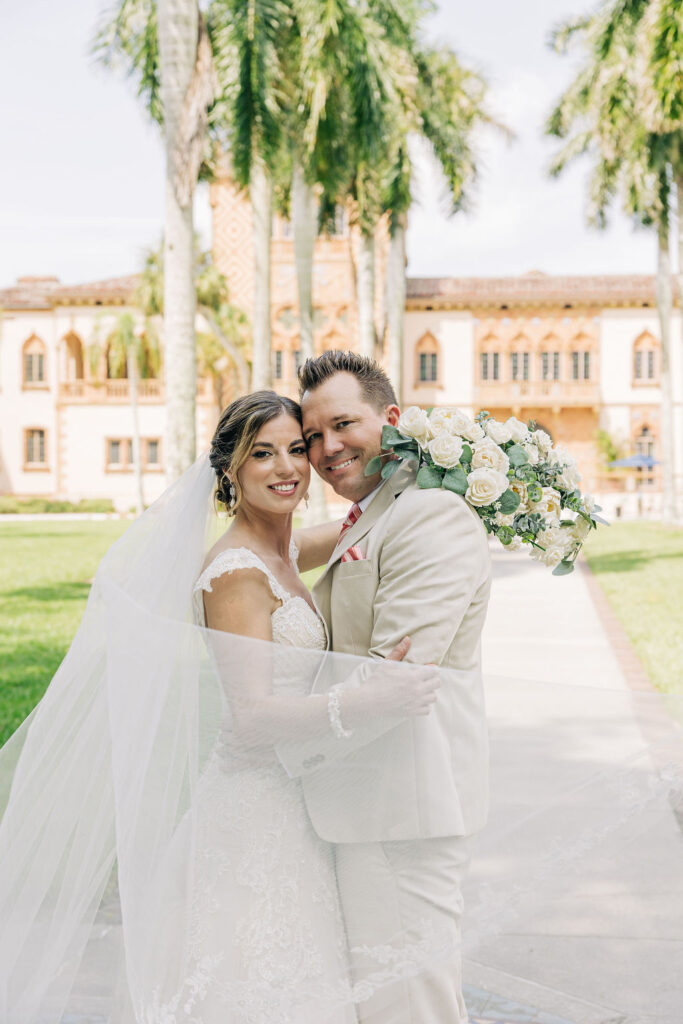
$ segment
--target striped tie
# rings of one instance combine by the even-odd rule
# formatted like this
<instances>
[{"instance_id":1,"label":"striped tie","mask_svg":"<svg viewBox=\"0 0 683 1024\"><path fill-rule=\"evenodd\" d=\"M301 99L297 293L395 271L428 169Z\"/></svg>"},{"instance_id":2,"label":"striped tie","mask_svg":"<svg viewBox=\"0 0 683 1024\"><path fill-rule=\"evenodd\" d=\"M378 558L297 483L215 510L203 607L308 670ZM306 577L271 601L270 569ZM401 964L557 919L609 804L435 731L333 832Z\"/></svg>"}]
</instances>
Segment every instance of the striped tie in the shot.
<instances>
[{"instance_id":1,"label":"striped tie","mask_svg":"<svg viewBox=\"0 0 683 1024\"><path fill-rule=\"evenodd\" d=\"M343 536L358 520L362 514L362 510L358 504L354 503L351 507L347 516L342 525L337 543L338 546ZM362 554L357 546L354 545L344 552L341 558L342 562L362 559Z\"/></svg>"}]
</instances>

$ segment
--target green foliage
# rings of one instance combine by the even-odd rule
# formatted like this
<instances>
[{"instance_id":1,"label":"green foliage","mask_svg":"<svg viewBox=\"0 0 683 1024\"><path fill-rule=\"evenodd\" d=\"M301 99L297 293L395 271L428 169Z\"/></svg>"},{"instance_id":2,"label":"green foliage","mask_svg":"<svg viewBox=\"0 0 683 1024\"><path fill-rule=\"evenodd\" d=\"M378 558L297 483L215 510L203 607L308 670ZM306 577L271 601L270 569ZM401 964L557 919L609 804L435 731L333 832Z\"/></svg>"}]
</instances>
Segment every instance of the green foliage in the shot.
<instances>
[{"instance_id":1,"label":"green foliage","mask_svg":"<svg viewBox=\"0 0 683 1024\"><path fill-rule=\"evenodd\" d=\"M34 514L57 513L111 513L115 511L113 503L110 499L83 499L78 502L71 502L37 497L21 498L13 496L0 496L0 514Z\"/></svg>"},{"instance_id":2,"label":"green foliage","mask_svg":"<svg viewBox=\"0 0 683 1024\"><path fill-rule=\"evenodd\" d=\"M374 456L366 465L364 473L365 476L372 476L381 471L383 463L382 456Z\"/></svg>"},{"instance_id":3,"label":"green foliage","mask_svg":"<svg viewBox=\"0 0 683 1024\"><path fill-rule=\"evenodd\" d=\"M425 463L420 468L417 474L417 483L419 487L424 489L441 487L442 482L444 475L444 471L438 468Z\"/></svg>"},{"instance_id":4,"label":"green foliage","mask_svg":"<svg viewBox=\"0 0 683 1024\"><path fill-rule=\"evenodd\" d=\"M506 450L506 452L512 468L516 469L523 466L529 462L529 456L521 445L515 444Z\"/></svg>"},{"instance_id":5,"label":"green foliage","mask_svg":"<svg viewBox=\"0 0 683 1024\"><path fill-rule=\"evenodd\" d=\"M520 496L514 491L508 488L501 496L499 500L500 512L506 515L514 513L520 505Z\"/></svg>"},{"instance_id":6,"label":"green foliage","mask_svg":"<svg viewBox=\"0 0 683 1024\"><path fill-rule=\"evenodd\" d=\"M443 480L443 487L457 494L462 495L466 493L468 485L466 473L460 465L446 471Z\"/></svg>"},{"instance_id":7,"label":"green foliage","mask_svg":"<svg viewBox=\"0 0 683 1024\"><path fill-rule=\"evenodd\" d=\"M617 440L605 430L601 428L596 431L595 440L601 463L604 469L610 470L610 463L622 458L626 453L627 449L624 443Z\"/></svg>"},{"instance_id":8,"label":"green foliage","mask_svg":"<svg viewBox=\"0 0 683 1024\"><path fill-rule=\"evenodd\" d=\"M382 479L389 479L400 467L401 463L397 460L392 460L385 463L381 471L381 475Z\"/></svg>"}]
</instances>

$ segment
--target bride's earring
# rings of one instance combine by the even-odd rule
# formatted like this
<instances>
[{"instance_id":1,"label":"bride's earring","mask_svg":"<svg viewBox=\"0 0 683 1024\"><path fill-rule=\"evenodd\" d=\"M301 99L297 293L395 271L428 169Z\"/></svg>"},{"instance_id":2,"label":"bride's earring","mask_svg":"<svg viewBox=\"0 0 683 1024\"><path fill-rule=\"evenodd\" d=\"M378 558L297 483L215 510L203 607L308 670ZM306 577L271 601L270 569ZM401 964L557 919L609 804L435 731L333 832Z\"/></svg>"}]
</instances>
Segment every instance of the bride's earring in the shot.
<instances>
[{"instance_id":1,"label":"bride's earring","mask_svg":"<svg viewBox=\"0 0 683 1024\"><path fill-rule=\"evenodd\" d=\"M305 507L307 511L309 507L309 495L307 492L304 497Z\"/></svg>"},{"instance_id":2,"label":"bride's earring","mask_svg":"<svg viewBox=\"0 0 683 1024\"><path fill-rule=\"evenodd\" d=\"M230 498L229 503L229 507L231 511L234 509L236 502L236 491L233 483L231 483L229 490L229 496Z\"/></svg>"}]
</instances>

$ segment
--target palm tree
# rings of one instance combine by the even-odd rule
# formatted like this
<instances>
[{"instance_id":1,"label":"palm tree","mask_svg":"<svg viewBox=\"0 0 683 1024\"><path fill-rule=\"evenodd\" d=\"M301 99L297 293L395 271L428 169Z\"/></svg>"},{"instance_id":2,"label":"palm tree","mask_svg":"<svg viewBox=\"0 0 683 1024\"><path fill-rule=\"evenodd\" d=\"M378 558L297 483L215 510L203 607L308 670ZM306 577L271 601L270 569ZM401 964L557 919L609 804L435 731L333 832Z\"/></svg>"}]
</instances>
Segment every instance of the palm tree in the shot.
<instances>
[{"instance_id":1,"label":"palm tree","mask_svg":"<svg viewBox=\"0 0 683 1024\"><path fill-rule=\"evenodd\" d=\"M140 515L144 509L144 498L138 402L138 383L140 378L156 377L160 368L160 352L157 337L152 326L140 324L132 312L126 311L117 317L113 330L108 335L106 345L107 375L113 379L127 377L132 418L131 446L136 485L136 511ZM94 369L99 365L102 354L102 346L98 337L94 337L88 351L91 365Z\"/></svg>"},{"instance_id":2,"label":"palm tree","mask_svg":"<svg viewBox=\"0 0 683 1024\"><path fill-rule=\"evenodd\" d=\"M230 303L226 278L214 265L209 252L201 252L195 244L193 277L196 289L198 318L203 326L199 362L204 367L208 366L209 350L216 355L210 357L214 364L221 358L226 360L225 366L231 365L235 379L235 390L242 395L249 390L249 369L245 354L249 341L247 314ZM163 329L164 288L164 248L147 252L143 270L134 294L135 303L154 330Z\"/></svg>"},{"instance_id":3,"label":"palm tree","mask_svg":"<svg viewBox=\"0 0 683 1024\"><path fill-rule=\"evenodd\" d=\"M193 272L193 192L205 155L210 110L220 90L207 31L196 0L122 0L98 31L94 47L100 59L110 65L123 56L130 73L138 77L138 94L144 99L152 117L163 126L166 160L165 295L164 310L165 363L167 410L167 476L174 480L194 460L196 447L195 424L196 370L195 345L195 317L196 301Z\"/></svg>"},{"instance_id":4,"label":"palm tree","mask_svg":"<svg viewBox=\"0 0 683 1024\"><path fill-rule=\"evenodd\" d=\"M596 15L565 24L554 32L552 41L556 49L563 53L574 40L580 42L585 60L571 84L559 100L548 121L547 132L565 141L550 170L558 175L569 162L586 153L592 157L590 223L604 228L608 207L617 196L626 212L638 222L657 230L657 306L660 325L662 418L661 422L662 510L665 520L675 517L674 442L670 339L672 296L669 251L669 228L671 217L672 148L669 139L653 130L643 110L643 48L641 26L644 2L631 0L615 0L606 8L601 8Z\"/></svg>"}]
</instances>

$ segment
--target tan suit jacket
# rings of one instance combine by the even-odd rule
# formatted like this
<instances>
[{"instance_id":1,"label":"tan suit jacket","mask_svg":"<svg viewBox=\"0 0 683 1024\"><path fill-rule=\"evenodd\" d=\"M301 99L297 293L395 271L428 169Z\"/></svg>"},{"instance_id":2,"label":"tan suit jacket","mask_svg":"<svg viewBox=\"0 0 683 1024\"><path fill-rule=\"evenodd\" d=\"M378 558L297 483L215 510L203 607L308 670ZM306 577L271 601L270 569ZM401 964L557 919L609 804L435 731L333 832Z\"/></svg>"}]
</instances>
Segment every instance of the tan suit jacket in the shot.
<instances>
[{"instance_id":1,"label":"tan suit jacket","mask_svg":"<svg viewBox=\"0 0 683 1024\"><path fill-rule=\"evenodd\" d=\"M488 752L480 658L480 640L490 589L490 559L486 533L478 516L461 497L443 489L418 489L411 463L387 480L354 526L347 530L312 593L325 624L332 651L384 659L403 636L410 635L412 644L406 660L421 664L435 662L444 669L436 703L428 716L380 724L371 720L348 739L336 740L331 734L301 743L281 744L277 752L291 776L301 776L306 802L313 825L321 837L335 843L383 841L469 835L483 827L487 816ZM359 560L340 562L344 550L357 544L365 557ZM313 690L325 690L326 684L319 680Z\"/></svg>"}]
</instances>

